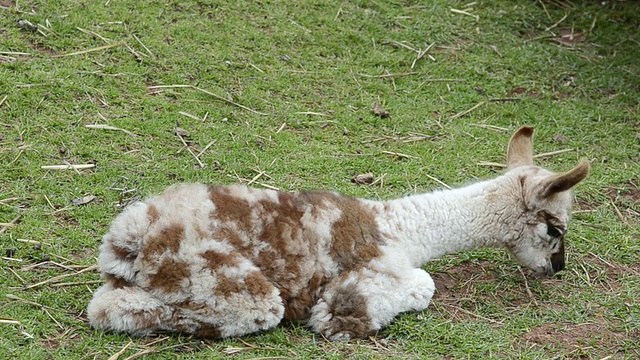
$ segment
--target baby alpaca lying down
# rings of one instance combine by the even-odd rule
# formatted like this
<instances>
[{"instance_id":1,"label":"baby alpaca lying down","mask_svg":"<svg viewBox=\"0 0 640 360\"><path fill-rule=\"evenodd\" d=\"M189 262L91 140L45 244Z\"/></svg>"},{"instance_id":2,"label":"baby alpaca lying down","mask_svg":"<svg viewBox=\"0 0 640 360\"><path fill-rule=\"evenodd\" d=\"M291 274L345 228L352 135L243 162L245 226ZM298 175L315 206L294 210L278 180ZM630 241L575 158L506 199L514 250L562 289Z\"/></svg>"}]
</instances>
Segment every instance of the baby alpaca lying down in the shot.
<instances>
[{"instance_id":1,"label":"baby alpaca lying down","mask_svg":"<svg viewBox=\"0 0 640 360\"><path fill-rule=\"evenodd\" d=\"M556 174L533 165L532 150L532 127L522 127L512 136L507 155L508 170L504 175L458 189L415 195L387 201L374 201L354 198L327 191L287 192L249 188L241 185L222 186L182 185L170 188L160 195L132 205L115 219L101 245L98 263L106 283L96 291L88 307L89 322L96 328L142 336L158 331L176 331L211 338L239 336L275 327L283 320L306 320L311 330L335 341L366 336L390 323L398 313L426 309L435 290L432 278L419 267L432 259L448 253L487 246L505 246L523 265L544 276L550 276L564 267L564 241L572 200L569 190L588 175L589 165L585 160L567 173Z\"/></svg>"}]
</instances>

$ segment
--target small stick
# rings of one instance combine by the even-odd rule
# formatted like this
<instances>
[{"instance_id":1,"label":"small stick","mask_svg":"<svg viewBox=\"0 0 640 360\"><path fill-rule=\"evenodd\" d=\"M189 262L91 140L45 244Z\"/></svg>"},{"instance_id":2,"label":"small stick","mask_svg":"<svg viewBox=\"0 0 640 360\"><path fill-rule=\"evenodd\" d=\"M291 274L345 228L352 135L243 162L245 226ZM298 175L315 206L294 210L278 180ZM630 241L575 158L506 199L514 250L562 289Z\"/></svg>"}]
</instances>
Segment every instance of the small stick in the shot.
<instances>
[{"instance_id":1,"label":"small stick","mask_svg":"<svg viewBox=\"0 0 640 360\"><path fill-rule=\"evenodd\" d=\"M526 291L531 300L533 300L534 303L537 308L539 306L534 296L529 287L528 282L524 273L521 267L519 266L518 265L518 269L522 276L524 280L525 288Z\"/></svg>"},{"instance_id":2,"label":"small stick","mask_svg":"<svg viewBox=\"0 0 640 360\"><path fill-rule=\"evenodd\" d=\"M105 37L104 37L97 33L89 30L83 29L79 27L76 27L76 29L86 34L99 38L107 44L111 44L111 40Z\"/></svg>"},{"instance_id":3,"label":"small stick","mask_svg":"<svg viewBox=\"0 0 640 360\"><path fill-rule=\"evenodd\" d=\"M451 187L447 185L447 184L436 178L428 174L425 174L423 175L434 181L438 183L448 189L451 189Z\"/></svg>"},{"instance_id":4,"label":"small stick","mask_svg":"<svg viewBox=\"0 0 640 360\"><path fill-rule=\"evenodd\" d=\"M1 225L0 232L1 235L3 233L11 226L15 226L22 216L22 214L20 214L18 215L8 223L6 224L9 225L10 223L10 226L9 226Z\"/></svg>"},{"instance_id":5,"label":"small stick","mask_svg":"<svg viewBox=\"0 0 640 360\"><path fill-rule=\"evenodd\" d=\"M462 82L466 81L465 79L455 78L428 78L423 80L423 84L429 82Z\"/></svg>"},{"instance_id":6,"label":"small stick","mask_svg":"<svg viewBox=\"0 0 640 360\"><path fill-rule=\"evenodd\" d=\"M253 67L255 69L261 73L265 73L265 72L255 65L251 63L248 64Z\"/></svg>"},{"instance_id":7,"label":"small stick","mask_svg":"<svg viewBox=\"0 0 640 360\"><path fill-rule=\"evenodd\" d=\"M92 52L100 51L104 50L123 45L125 43L121 42L117 42L119 43L115 43L98 47L80 51L65 54L55 55L51 57L56 58L58 58L71 56L80 55Z\"/></svg>"},{"instance_id":8,"label":"small stick","mask_svg":"<svg viewBox=\"0 0 640 360\"><path fill-rule=\"evenodd\" d=\"M287 125L286 123L282 123L282 124L278 129L276 132L276 134L280 133Z\"/></svg>"},{"instance_id":9,"label":"small stick","mask_svg":"<svg viewBox=\"0 0 640 360\"><path fill-rule=\"evenodd\" d=\"M308 111L306 112L297 112L294 114L301 115L312 115L319 116L327 117L331 116L323 113L320 113Z\"/></svg>"},{"instance_id":10,"label":"small stick","mask_svg":"<svg viewBox=\"0 0 640 360\"><path fill-rule=\"evenodd\" d=\"M124 129L111 126L104 124L88 124L84 127L91 129L108 130L121 131L125 133L134 137L138 137L135 134L129 131Z\"/></svg>"},{"instance_id":11,"label":"small stick","mask_svg":"<svg viewBox=\"0 0 640 360\"><path fill-rule=\"evenodd\" d=\"M568 17L568 13L561 18L561 19L551 26L546 28L544 31L547 32L555 28L561 23Z\"/></svg>"},{"instance_id":12,"label":"small stick","mask_svg":"<svg viewBox=\"0 0 640 360\"><path fill-rule=\"evenodd\" d=\"M151 348L149 348L141 351L126 358L123 360L133 360L148 354L156 352L156 350ZM181 343L180 345L182 345Z\"/></svg>"},{"instance_id":13,"label":"small stick","mask_svg":"<svg viewBox=\"0 0 640 360\"><path fill-rule=\"evenodd\" d=\"M57 276L28 286L23 288L23 290L26 290L41 286L46 284L59 282L57 281L70 277L79 275L85 272L92 271L98 268L98 266L97 265L93 265L72 274L66 274Z\"/></svg>"},{"instance_id":14,"label":"small stick","mask_svg":"<svg viewBox=\"0 0 640 360\"><path fill-rule=\"evenodd\" d=\"M133 38L144 48L151 57L151 58L155 59L155 55L150 51L148 47L144 45L138 37L134 34L132 34Z\"/></svg>"},{"instance_id":15,"label":"small stick","mask_svg":"<svg viewBox=\"0 0 640 360\"><path fill-rule=\"evenodd\" d=\"M415 159L418 158L418 157L405 154L396 152L386 151L380 151L385 154L397 156L403 158L411 158Z\"/></svg>"},{"instance_id":16,"label":"small stick","mask_svg":"<svg viewBox=\"0 0 640 360\"><path fill-rule=\"evenodd\" d=\"M257 180L266 173L263 171L261 171L245 185L249 186Z\"/></svg>"},{"instance_id":17,"label":"small stick","mask_svg":"<svg viewBox=\"0 0 640 360\"><path fill-rule=\"evenodd\" d=\"M627 222L626 218L624 216L620 211L613 201L614 200L610 200L610 202L614 209L616 214L620 219L622 222L626 224Z\"/></svg>"},{"instance_id":18,"label":"small stick","mask_svg":"<svg viewBox=\"0 0 640 360\"><path fill-rule=\"evenodd\" d=\"M196 156L199 158L204 152L216 142L215 138L214 140L213 140L205 146L205 148L199 152Z\"/></svg>"},{"instance_id":19,"label":"small stick","mask_svg":"<svg viewBox=\"0 0 640 360\"><path fill-rule=\"evenodd\" d=\"M465 15L475 18L476 21L479 21L479 16L477 15L472 14L464 10L460 10L452 8L449 9L452 11L452 12Z\"/></svg>"},{"instance_id":20,"label":"small stick","mask_svg":"<svg viewBox=\"0 0 640 360\"><path fill-rule=\"evenodd\" d=\"M122 349L108 358L108 360L116 360L134 343L131 341L129 341Z\"/></svg>"},{"instance_id":21,"label":"small stick","mask_svg":"<svg viewBox=\"0 0 640 360\"><path fill-rule=\"evenodd\" d=\"M413 61L410 69L412 69L413 70L417 62L428 53L435 44L436 43L432 43L423 50L422 51L418 51L418 55L414 61Z\"/></svg>"},{"instance_id":22,"label":"small stick","mask_svg":"<svg viewBox=\"0 0 640 360\"><path fill-rule=\"evenodd\" d=\"M357 74L360 76L370 78L389 78L393 79L398 77L402 77L416 75L419 73L415 72L409 72L407 73L392 73L381 75L379 75Z\"/></svg>"},{"instance_id":23,"label":"small stick","mask_svg":"<svg viewBox=\"0 0 640 360\"><path fill-rule=\"evenodd\" d=\"M205 166L200 160L193 152L187 144L181 135L177 132L175 133L191 155L196 159L198 163L201 168L204 168Z\"/></svg>"},{"instance_id":24,"label":"small stick","mask_svg":"<svg viewBox=\"0 0 640 360\"><path fill-rule=\"evenodd\" d=\"M187 112L179 111L179 114L183 115L188 117L199 121L203 121L203 120L196 116L188 113Z\"/></svg>"},{"instance_id":25,"label":"small stick","mask_svg":"<svg viewBox=\"0 0 640 360\"><path fill-rule=\"evenodd\" d=\"M211 92L197 87L192 85L158 85L156 86L150 86L147 88L151 89L174 88L190 88L204 93L217 99L227 103L241 108L256 114L264 116L268 116L268 114L260 112L237 103Z\"/></svg>"},{"instance_id":26,"label":"small stick","mask_svg":"<svg viewBox=\"0 0 640 360\"><path fill-rule=\"evenodd\" d=\"M102 280L90 280L92 281L78 282L72 282L56 283L49 285L52 287L62 287L69 286L86 285L91 284L102 283Z\"/></svg>"},{"instance_id":27,"label":"small stick","mask_svg":"<svg viewBox=\"0 0 640 360\"><path fill-rule=\"evenodd\" d=\"M7 267L7 268L24 286L26 283L27 282L16 273L11 267Z\"/></svg>"},{"instance_id":28,"label":"small stick","mask_svg":"<svg viewBox=\"0 0 640 360\"><path fill-rule=\"evenodd\" d=\"M471 124L469 125L474 126L482 128L495 130L502 131L507 131L509 130L505 128L492 125L480 124Z\"/></svg>"},{"instance_id":29,"label":"small stick","mask_svg":"<svg viewBox=\"0 0 640 360\"><path fill-rule=\"evenodd\" d=\"M388 40L384 42L383 43L383 44L388 43L395 45L399 47L403 47L404 48L415 52L419 52L419 50L415 48L400 42L393 40Z\"/></svg>"},{"instance_id":30,"label":"small stick","mask_svg":"<svg viewBox=\"0 0 640 360\"><path fill-rule=\"evenodd\" d=\"M16 320L1 318L0 319L0 323L2 324L6 324L21 325L21 322Z\"/></svg>"},{"instance_id":31,"label":"small stick","mask_svg":"<svg viewBox=\"0 0 640 360\"><path fill-rule=\"evenodd\" d=\"M0 101L0 108L4 103L5 101L8 97L8 95L5 95L4 98L3 97Z\"/></svg>"},{"instance_id":32,"label":"small stick","mask_svg":"<svg viewBox=\"0 0 640 360\"><path fill-rule=\"evenodd\" d=\"M64 165L53 165L41 166L41 169L46 170L66 170L70 169L79 170L94 168L95 164L68 164Z\"/></svg>"},{"instance_id":33,"label":"small stick","mask_svg":"<svg viewBox=\"0 0 640 360\"><path fill-rule=\"evenodd\" d=\"M469 109L458 113L450 117L449 120L454 120L464 116L476 109L485 104L485 102L483 101L481 101Z\"/></svg>"},{"instance_id":34,"label":"small stick","mask_svg":"<svg viewBox=\"0 0 640 360\"><path fill-rule=\"evenodd\" d=\"M533 156L533 158L539 158L548 157L564 153L573 151L575 149L562 149L564 150L559 150L551 152L538 154Z\"/></svg>"},{"instance_id":35,"label":"small stick","mask_svg":"<svg viewBox=\"0 0 640 360\"><path fill-rule=\"evenodd\" d=\"M495 324L504 325L504 323L500 321L491 319L474 313L465 309L461 308L457 306L444 303L442 303L446 306L456 309L474 317L485 320Z\"/></svg>"}]
</instances>

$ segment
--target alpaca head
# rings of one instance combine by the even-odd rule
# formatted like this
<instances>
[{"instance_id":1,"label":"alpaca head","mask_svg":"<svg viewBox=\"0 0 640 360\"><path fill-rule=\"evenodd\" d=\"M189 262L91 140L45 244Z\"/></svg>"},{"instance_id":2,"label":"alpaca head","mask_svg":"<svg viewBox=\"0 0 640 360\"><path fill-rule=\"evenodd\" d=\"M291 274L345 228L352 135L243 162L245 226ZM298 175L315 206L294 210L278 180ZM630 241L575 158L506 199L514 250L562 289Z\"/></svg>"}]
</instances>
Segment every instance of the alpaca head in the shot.
<instances>
[{"instance_id":1,"label":"alpaca head","mask_svg":"<svg viewBox=\"0 0 640 360\"><path fill-rule=\"evenodd\" d=\"M565 264L564 243L564 236L567 230L572 202L571 188L587 177L589 170L589 163L584 159L575 167L566 173L554 173L536 166L533 163L532 137L533 133L533 127L523 126L513 135L509 144L507 155L507 175L513 178L517 188L516 194L520 208L518 216L518 227L519 235L506 243L507 247L520 263L533 271L540 276L550 276L563 269Z\"/></svg>"}]
</instances>

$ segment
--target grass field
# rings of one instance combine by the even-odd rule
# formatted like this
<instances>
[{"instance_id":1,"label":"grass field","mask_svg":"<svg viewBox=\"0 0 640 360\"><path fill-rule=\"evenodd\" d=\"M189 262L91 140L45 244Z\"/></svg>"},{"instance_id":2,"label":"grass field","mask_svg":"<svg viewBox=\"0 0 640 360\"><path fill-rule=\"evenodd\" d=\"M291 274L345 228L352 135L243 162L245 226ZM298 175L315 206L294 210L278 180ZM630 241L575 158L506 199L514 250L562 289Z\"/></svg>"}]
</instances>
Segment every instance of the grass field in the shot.
<instances>
[{"instance_id":1,"label":"grass field","mask_svg":"<svg viewBox=\"0 0 640 360\"><path fill-rule=\"evenodd\" d=\"M633 1L440 1L264 1L260 2L192 1L72 1L0 0L0 321L0 359L159 359L402 358L632 359L640 357L640 187L640 3ZM537 163L557 171L568 170L582 157L592 161L592 175L575 190L575 213L568 237L568 268L550 280L537 280L500 250L482 250L449 256L424 266L436 280L438 291L427 311L400 315L393 324L370 339L343 343L329 343L295 322L241 340L206 341L171 334L141 339L91 330L86 321L85 307L101 280L94 267L101 236L123 206L178 182L242 183L288 190L322 188L366 198L384 199L451 186L459 186L500 173L508 138L522 123L536 126ZM374 173L374 184L359 186L350 181L356 174ZM45 169L53 165L87 165L74 169Z\"/></svg>"}]
</instances>

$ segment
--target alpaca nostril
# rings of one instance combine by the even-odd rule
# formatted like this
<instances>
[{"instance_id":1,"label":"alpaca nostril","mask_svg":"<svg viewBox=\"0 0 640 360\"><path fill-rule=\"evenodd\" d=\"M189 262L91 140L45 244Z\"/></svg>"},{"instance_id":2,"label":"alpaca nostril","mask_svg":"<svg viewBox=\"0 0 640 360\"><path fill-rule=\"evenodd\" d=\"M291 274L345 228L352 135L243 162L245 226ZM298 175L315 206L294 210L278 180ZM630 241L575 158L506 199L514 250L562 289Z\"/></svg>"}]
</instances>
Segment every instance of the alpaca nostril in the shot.
<instances>
[{"instance_id":1,"label":"alpaca nostril","mask_svg":"<svg viewBox=\"0 0 640 360\"><path fill-rule=\"evenodd\" d=\"M554 261L552 258L552 267L554 271L556 273L564 269L565 263L564 264L564 259L560 259L559 261Z\"/></svg>"},{"instance_id":2,"label":"alpaca nostril","mask_svg":"<svg viewBox=\"0 0 640 360\"><path fill-rule=\"evenodd\" d=\"M559 253L552 254L551 259L552 269L553 267L554 272L558 272L564 269L565 265L564 252L557 252Z\"/></svg>"}]
</instances>

